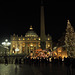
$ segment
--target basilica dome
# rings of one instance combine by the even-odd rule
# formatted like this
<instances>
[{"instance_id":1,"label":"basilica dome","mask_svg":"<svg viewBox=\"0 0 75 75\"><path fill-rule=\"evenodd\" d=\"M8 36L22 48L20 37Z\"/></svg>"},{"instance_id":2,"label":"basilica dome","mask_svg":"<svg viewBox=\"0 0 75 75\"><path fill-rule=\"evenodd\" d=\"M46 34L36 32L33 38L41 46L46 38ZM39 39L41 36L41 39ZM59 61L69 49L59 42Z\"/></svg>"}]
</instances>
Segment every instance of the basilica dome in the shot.
<instances>
[{"instance_id":1,"label":"basilica dome","mask_svg":"<svg viewBox=\"0 0 75 75\"><path fill-rule=\"evenodd\" d=\"M25 37L38 37L38 36L33 30L32 26L30 26L30 30L26 33Z\"/></svg>"}]
</instances>

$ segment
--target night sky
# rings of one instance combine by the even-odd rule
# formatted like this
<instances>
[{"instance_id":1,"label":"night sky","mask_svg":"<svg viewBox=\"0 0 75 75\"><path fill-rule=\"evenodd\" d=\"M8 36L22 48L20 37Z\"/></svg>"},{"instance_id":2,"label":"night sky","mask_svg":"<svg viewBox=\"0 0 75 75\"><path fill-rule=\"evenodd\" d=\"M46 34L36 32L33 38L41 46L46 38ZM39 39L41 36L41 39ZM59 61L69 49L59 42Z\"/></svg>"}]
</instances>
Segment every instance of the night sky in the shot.
<instances>
[{"instance_id":1,"label":"night sky","mask_svg":"<svg viewBox=\"0 0 75 75\"><path fill-rule=\"evenodd\" d=\"M23 0L26 2L24 2L20 0L21 1L12 2L8 2L10 1L6 2L4 1L0 2L0 42L1 42L5 40L5 38L8 38L9 39L11 34L12 36L14 33L20 35L18 36L22 35L24 36L29 29L30 25L32 25L34 29L34 30L40 37L40 7L41 3L40 0ZM62 2L56 1L44 0L45 14L45 22L46 32L46 36L49 33L52 37L53 41L55 41L56 42L62 35L65 31L67 24L67 20L69 19L71 23L75 30L75 5L75 3L73 2Z\"/></svg>"}]
</instances>

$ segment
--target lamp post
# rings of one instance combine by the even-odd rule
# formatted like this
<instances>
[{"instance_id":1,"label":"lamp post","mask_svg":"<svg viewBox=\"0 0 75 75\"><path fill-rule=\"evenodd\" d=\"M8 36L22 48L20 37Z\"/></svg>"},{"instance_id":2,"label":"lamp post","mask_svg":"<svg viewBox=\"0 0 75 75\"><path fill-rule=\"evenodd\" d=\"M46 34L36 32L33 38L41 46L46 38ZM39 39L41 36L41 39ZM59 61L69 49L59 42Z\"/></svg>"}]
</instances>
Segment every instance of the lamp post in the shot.
<instances>
[{"instance_id":1,"label":"lamp post","mask_svg":"<svg viewBox=\"0 0 75 75\"><path fill-rule=\"evenodd\" d=\"M10 48L7 47L11 45L10 41L9 43L7 38L4 43L3 41L2 44L4 47L5 49L6 47L5 53L5 57L6 55L6 50Z\"/></svg>"}]
</instances>

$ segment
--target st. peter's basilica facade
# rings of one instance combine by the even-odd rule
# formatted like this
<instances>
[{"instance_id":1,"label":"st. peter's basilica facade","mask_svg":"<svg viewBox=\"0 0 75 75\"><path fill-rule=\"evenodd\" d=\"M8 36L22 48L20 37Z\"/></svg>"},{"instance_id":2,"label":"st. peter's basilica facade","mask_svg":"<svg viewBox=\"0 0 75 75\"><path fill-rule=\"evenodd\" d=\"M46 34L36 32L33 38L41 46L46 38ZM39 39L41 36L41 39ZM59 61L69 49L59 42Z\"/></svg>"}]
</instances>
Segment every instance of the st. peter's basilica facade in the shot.
<instances>
[{"instance_id":1,"label":"st. peter's basilica facade","mask_svg":"<svg viewBox=\"0 0 75 75\"><path fill-rule=\"evenodd\" d=\"M16 53L21 54L30 54L31 52L35 53L35 49L36 50L41 48L40 41L41 43L41 38L34 32L32 26L30 26L29 31L24 35L26 36L22 36L22 34L19 38L19 36L14 34L14 35L11 36L11 46L10 53L13 54L11 53L18 54ZM46 36L46 49L52 48L52 40L51 36L47 35L49 36ZM17 50L18 50L18 51L17 52Z\"/></svg>"}]
</instances>

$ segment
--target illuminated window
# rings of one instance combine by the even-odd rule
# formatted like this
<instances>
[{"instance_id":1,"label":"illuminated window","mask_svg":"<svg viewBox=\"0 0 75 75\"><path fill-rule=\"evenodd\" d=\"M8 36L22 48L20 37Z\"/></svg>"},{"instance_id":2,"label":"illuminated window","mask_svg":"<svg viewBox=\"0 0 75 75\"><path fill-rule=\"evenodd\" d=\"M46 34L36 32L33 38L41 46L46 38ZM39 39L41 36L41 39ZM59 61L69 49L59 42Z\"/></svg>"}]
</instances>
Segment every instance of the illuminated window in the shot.
<instances>
[{"instance_id":1,"label":"illuminated window","mask_svg":"<svg viewBox=\"0 0 75 75\"><path fill-rule=\"evenodd\" d=\"M22 46L25 47L25 43L24 42Z\"/></svg>"},{"instance_id":2,"label":"illuminated window","mask_svg":"<svg viewBox=\"0 0 75 75\"><path fill-rule=\"evenodd\" d=\"M41 47L41 45L38 46Z\"/></svg>"},{"instance_id":3,"label":"illuminated window","mask_svg":"<svg viewBox=\"0 0 75 75\"><path fill-rule=\"evenodd\" d=\"M32 42L30 46L33 46Z\"/></svg>"},{"instance_id":4,"label":"illuminated window","mask_svg":"<svg viewBox=\"0 0 75 75\"><path fill-rule=\"evenodd\" d=\"M50 47L50 44L48 44L48 47Z\"/></svg>"}]
</instances>

